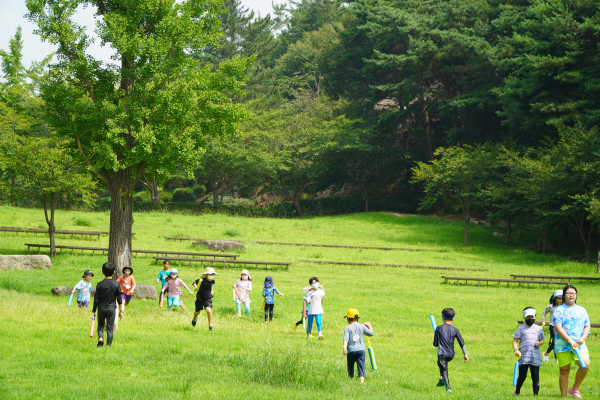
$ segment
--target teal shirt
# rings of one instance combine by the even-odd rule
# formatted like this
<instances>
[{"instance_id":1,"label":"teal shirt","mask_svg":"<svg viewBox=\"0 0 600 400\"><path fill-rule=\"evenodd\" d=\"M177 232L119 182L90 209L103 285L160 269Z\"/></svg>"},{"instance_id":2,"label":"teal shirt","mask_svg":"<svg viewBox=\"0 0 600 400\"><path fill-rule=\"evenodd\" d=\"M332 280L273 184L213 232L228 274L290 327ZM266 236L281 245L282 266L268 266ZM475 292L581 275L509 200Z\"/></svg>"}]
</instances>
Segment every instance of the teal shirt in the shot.
<instances>
[{"instance_id":1,"label":"teal shirt","mask_svg":"<svg viewBox=\"0 0 600 400\"><path fill-rule=\"evenodd\" d=\"M160 270L158 276L158 280L160 280L163 287L164 287L170 274L170 270L164 271L165 270Z\"/></svg>"}]
</instances>

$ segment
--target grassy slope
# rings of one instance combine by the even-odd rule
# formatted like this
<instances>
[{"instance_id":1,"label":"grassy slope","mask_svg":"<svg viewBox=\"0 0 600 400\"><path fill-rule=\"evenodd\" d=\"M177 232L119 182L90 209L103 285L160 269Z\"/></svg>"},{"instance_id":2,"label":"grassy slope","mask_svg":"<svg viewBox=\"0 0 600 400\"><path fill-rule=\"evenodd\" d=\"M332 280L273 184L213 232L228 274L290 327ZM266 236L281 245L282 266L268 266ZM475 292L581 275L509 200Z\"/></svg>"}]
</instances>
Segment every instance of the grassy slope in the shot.
<instances>
[{"instance_id":1,"label":"grassy slope","mask_svg":"<svg viewBox=\"0 0 600 400\"><path fill-rule=\"evenodd\" d=\"M552 274L568 273L592 274L595 267L507 247L492 238L490 229L473 226L468 247L462 247L462 224L421 217L400 218L378 213L296 220L251 219L222 216L189 216L155 213L135 214L134 248L192 250L190 243L166 241L163 236L175 236L423 248L449 250L443 253L274 246L247 243L242 259L295 262L289 271L251 271L255 285L251 317L236 318L230 286L239 274L239 270L219 269L214 302L216 332L207 331L204 313L196 329L190 326L193 298L186 293L182 298L189 307L185 312L160 310L154 301L133 301L119 327L113 348L97 350L89 336L89 318L66 306L67 299L50 296L50 287L76 284L85 268L95 272L94 286L99 280L102 257L62 255L54 259L51 271L0 271L0 398L80 398L82 389L99 396L129 398L216 398L242 396L249 398L399 398L435 398L445 395L435 385L438 375L428 316L434 313L439 324L441 308L452 307L457 311L456 325L465 337L472 362L464 365L458 357L450 366L450 378L457 398L496 398L511 395L512 367L511 335L524 307L534 305L540 315L554 288L530 289L444 285L440 275L464 275L457 271L412 270L400 268L335 266L298 263L297 259L312 259L489 268L490 272L469 272L469 276L509 277L511 273ZM341 335L346 322L341 318L349 307L357 307L376 329L375 346L379 371L367 371L367 385L361 386L346 379L345 360L341 353ZM326 289L323 342L307 342L301 333L289 329L300 313L300 290L311 276L318 275ZM57 212L57 224L60 229L108 230L108 213ZM262 323L260 286L268 273L286 296L276 299L274 324ZM0 225L42 227L43 212L2 206L0 210ZM46 243L48 238L0 233L0 254L25 254L23 243ZM598 322L598 284L579 283L580 304L587 308L593 322ZM153 259L141 257L132 260L137 283L154 283L158 270ZM546 364L541 371L541 397L557 397L558 367ZM600 381L593 366L581 390L586 398L600 397ZM85 246L108 245L106 235L100 241L59 238L56 243ZM180 276L188 285L202 273L200 266L180 267ZM588 341L593 361L600 350L596 330ZM73 224L83 219L92 225L82 228ZM532 395L528 379L522 393Z\"/></svg>"}]
</instances>

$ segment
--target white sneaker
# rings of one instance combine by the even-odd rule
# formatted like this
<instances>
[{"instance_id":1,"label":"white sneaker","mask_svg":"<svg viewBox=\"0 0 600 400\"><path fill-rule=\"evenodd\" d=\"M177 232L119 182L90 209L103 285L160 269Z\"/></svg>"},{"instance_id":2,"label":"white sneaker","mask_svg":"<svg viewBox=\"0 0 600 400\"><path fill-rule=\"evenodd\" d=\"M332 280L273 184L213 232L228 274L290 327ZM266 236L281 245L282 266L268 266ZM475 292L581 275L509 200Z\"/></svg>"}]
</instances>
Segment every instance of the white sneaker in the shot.
<instances>
[{"instance_id":1,"label":"white sneaker","mask_svg":"<svg viewBox=\"0 0 600 400\"><path fill-rule=\"evenodd\" d=\"M318 337L318 340L323 340L324 338L324 337L321 333Z\"/></svg>"},{"instance_id":2,"label":"white sneaker","mask_svg":"<svg viewBox=\"0 0 600 400\"><path fill-rule=\"evenodd\" d=\"M545 362L549 362L549 357L547 356L543 356L543 361Z\"/></svg>"}]
</instances>

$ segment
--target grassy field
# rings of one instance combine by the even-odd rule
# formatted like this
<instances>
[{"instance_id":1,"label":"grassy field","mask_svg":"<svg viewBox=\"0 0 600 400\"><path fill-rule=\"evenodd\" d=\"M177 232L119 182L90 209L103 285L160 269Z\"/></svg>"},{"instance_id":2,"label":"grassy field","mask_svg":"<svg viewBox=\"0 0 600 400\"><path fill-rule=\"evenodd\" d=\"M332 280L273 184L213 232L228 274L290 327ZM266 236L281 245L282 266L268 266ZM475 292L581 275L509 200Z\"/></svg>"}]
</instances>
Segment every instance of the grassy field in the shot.
<instances>
[{"instance_id":1,"label":"grassy field","mask_svg":"<svg viewBox=\"0 0 600 400\"><path fill-rule=\"evenodd\" d=\"M0 395L1 399L112 397L128 399L265 398L324 399L357 398L437 398L447 395L437 386L438 373L429 317L432 313L441 324L441 309L452 306L457 312L456 324L465 339L471 361L465 365L458 356L450 365L450 378L456 398L506 398L512 395L512 336L524 306L535 306L540 317L554 288L526 288L444 284L441 275L509 277L510 273L593 275L596 266L570 262L556 256L544 256L516 248L508 248L492 237L490 228L472 226L469 246L462 246L462 223L426 217L398 217L381 213L375 213L293 220L240 218L224 216L198 216L157 213L135 213L133 248L195 251L189 242L165 241L164 236L177 236L243 240L247 250L240 259L294 262L289 271L250 270L254 285L251 316L237 317L230 286L238 278L240 269L218 269L214 301L216 331L208 331L204 313L194 329L190 323L193 312L193 297L186 293L181 299L189 306L185 311L160 309L154 300L133 300L119 326L112 348L96 349L96 340L88 337L90 319L74 307L66 308L67 298L51 296L50 287L77 284L85 268L94 271L93 287L100 281L102 256L60 254L49 271L0 271ZM345 310L351 307L359 308L364 321L371 321L375 331L373 341L379 369L371 372L368 360L366 385L348 380L342 346ZM324 341L307 341L303 332L290 329L301 313L301 289L312 275L318 276L325 288ZM108 213L60 211L56 215L58 229L108 230ZM384 267L360 267L302 263L300 259L310 259L479 268L488 268L489 272L442 271ZM248 241L254 240L436 249L446 252L389 251L260 245ZM0 226L44 227L43 211L0 206ZM600 382L594 362L600 351L598 330L587 340L593 365L581 389L584 398L600 398ZM275 284L286 296L276 298L274 323L264 325L261 307L264 276L272 274ZM0 233L0 254L27 254L25 243L48 243L47 237ZM592 322L598 322L599 284L578 283L579 304L587 308ZM542 368L540 398L558 398L558 367L551 362ZM137 283L154 283L159 269L152 258L139 257L132 260ZM98 240L58 237L56 243L83 246L109 245L107 235ZM201 275L202 267L180 266L180 276L188 285ZM532 396L530 379L522 388L522 396Z\"/></svg>"}]
</instances>

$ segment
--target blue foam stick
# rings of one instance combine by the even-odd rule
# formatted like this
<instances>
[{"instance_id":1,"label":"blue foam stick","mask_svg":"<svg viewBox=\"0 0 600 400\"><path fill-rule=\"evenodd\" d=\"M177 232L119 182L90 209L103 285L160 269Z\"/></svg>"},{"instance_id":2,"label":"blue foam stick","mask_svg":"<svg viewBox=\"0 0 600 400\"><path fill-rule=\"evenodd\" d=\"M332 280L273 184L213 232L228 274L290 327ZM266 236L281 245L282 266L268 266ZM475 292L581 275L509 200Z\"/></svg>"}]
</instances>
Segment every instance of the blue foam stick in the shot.
<instances>
[{"instance_id":1,"label":"blue foam stick","mask_svg":"<svg viewBox=\"0 0 600 400\"><path fill-rule=\"evenodd\" d=\"M579 363L582 369L585 369L586 367L586 365L581 356L579 350L579 348L573 348L573 351L576 355L579 361Z\"/></svg>"},{"instance_id":2,"label":"blue foam stick","mask_svg":"<svg viewBox=\"0 0 600 400\"><path fill-rule=\"evenodd\" d=\"M431 315L430 318L430 320L433 328L434 334L437 326L436 325L435 319L433 315Z\"/></svg>"},{"instance_id":3,"label":"blue foam stick","mask_svg":"<svg viewBox=\"0 0 600 400\"><path fill-rule=\"evenodd\" d=\"M71 305L71 304L73 297L73 292L70 296L68 303L68 307L72 306Z\"/></svg>"},{"instance_id":4,"label":"blue foam stick","mask_svg":"<svg viewBox=\"0 0 600 400\"><path fill-rule=\"evenodd\" d=\"M518 361L516 361L514 367L513 382L513 386L516 386L517 384L519 369L519 365Z\"/></svg>"}]
</instances>

